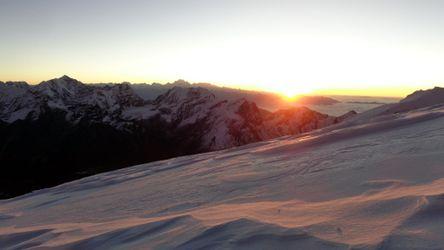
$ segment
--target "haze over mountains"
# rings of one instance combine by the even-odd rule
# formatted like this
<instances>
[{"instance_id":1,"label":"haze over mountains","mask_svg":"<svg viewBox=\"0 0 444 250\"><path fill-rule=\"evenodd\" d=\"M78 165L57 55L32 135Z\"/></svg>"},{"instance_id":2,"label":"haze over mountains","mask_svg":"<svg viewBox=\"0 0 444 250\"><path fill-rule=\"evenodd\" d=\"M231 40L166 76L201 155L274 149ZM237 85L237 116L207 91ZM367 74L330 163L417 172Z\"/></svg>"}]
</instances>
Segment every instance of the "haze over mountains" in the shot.
<instances>
[{"instance_id":1,"label":"haze over mountains","mask_svg":"<svg viewBox=\"0 0 444 250\"><path fill-rule=\"evenodd\" d=\"M273 111L275 110L293 107L305 106L318 112L335 116L340 116L352 110L359 112L359 113L384 104L397 102L402 98L390 97L352 96L312 96L302 95L295 98L284 98L278 94L267 92L247 90L222 87L207 83L195 83L191 84L183 80L179 80L175 82L164 84L144 84L131 84L131 86L139 96L146 100L153 100L159 95L165 93L175 86L186 88L193 87L202 87L210 90L218 98L224 100L234 100L244 98L249 101L256 103L258 107Z\"/></svg>"},{"instance_id":2,"label":"haze over mountains","mask_svg":"<svg viewBox=\"0 0 444 250\"><path fill-rule=\"evenodd\" d=\"M225 150L175 158L104 173L0 202L0 245L9 248L42 248L83 249L87 248L102 249L116 248L139 249L259 249L440 249L444 244L444 201L444 88L415 92L397 104L388 104L351 117L341 123L299 135L283 137ZM177 89L155 100L170 109L182 91L176 94Z\"/></svg>"},{"instance_id":3,"label":"haze over mountains","mask_svg":"<svg viewBox=\"0 0 444 250\"><path fill-rule=\"evenodd\" d=\"M209 83L196 83L192 84L183 80L179 80L172 83L162 84L155 83L151 84L131 84L131 86L139 96L146 100L153 100L158 96L165 93L170 89L174 87L190 88L191 87L201 87L209 90L219 99L231 101L243 98L249 101L254 102L260 107L265 109L274 110L291 106L291 103L302 105L331 105L340 102L332 98L320 96L302 96L293 101L284 100L283 97L277 94L269 92L258 91L238 89L217 86Z\"/></svg>"},{"instance_id":4,"label":"haze over mountains","mask_svg":"<svg viewBox=\"0 0 444 250\"><path fill-rule=\"evenodd\" d=\"M1 197L7 197L104 171L177 156L227 148L270 139L286 135L295 135L335 124L353 116L353 111L338 117L322 114L304 107L291 107L271 112L261 108L247 98L254 99L256 94L261 101L269 95L255 92L229 90L213 87L209 89L191 86L182 82L177 83L155 99L141 98L129 84L104 84L88 85L66 76L32 86L25 83L0 83L0 135L3 139L0 143L0 159L5 167L1 178L0 191ZM324 103L327 98L320 98ZM212 94L213 90L220 95Z\"/></svg>"}]
</instances>

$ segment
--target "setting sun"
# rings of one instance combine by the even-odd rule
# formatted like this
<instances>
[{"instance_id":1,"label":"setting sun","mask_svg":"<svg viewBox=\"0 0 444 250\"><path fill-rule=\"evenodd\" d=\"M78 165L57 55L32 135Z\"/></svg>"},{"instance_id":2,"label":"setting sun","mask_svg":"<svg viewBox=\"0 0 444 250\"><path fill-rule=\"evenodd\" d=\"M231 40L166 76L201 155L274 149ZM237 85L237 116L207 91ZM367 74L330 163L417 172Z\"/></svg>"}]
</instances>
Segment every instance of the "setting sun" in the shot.
<instances>
[{"instance_id":1,"label":"setting sun","mask_svg":"<svg viewBox=\"0 0 444 250\"><path fill-rule=\"evenodd\" d=\"M25 15L26 19L16 19L23 13L18 5L8 12L0 10L0 23L16 25L23 35L5 34L4 46L0 46L0 53L3 59L0 63L0 80L24 80L34 83L65 74L90 82L154 82L165 83L183 79L193 82L209 82L224 86L277 92L288 97L320 91L325 94L337 93L341 89L360 95L388 95L403 96L417 88L429 88L444 82L444 71L440 68L444 53L441 26L436 25L442 18L440 13L432 12L427 22L419 14L399 12L395 4L354 5L346 7L342 4L333 5L294 1L285 1L278 5L268 1L252 5L237 2L224 7L223 12L209 3L202 3L197 10L187 5L188 11L170 12L165 4L157 3L152 5L166 12L154 12L148 3L127 4L119 3L110 4L108 11L96 16L93 12L81 12L86 3L74 4L55 3L53 10L41 8L37 3L33 8L38 15ZM396 18L375 17L371 14L382 8ZM27 42L38 29L44 34L30 46ZM55 37L67 37L61 42L54 43ZM127 19L115 19L116 13L124 15ZM28 27L25 23L39 23L38 27ZM63 13L63 17L54 22L53 17ZM99 8L96 2L90 8ZM204 23L198 17L206 18ZM30 30L20 30L27 26ZM78 20L79 12L83 17ZM14 30L13 26L6 30Z\"/></svg>"},{"instance_id":2,"label":"setting sun","mask_svg":"<svg viewBox=\"0 0 444 250\"><path fill-rule=\"evenodd\" d=\"M290 100L294 99L298 96L313 93L314 89L307 87L300 86L302 87L291 85L281 85L283 86L277 85L275 88L269 89L273 92L275 92Z\"/></svg>"}]
</instances>

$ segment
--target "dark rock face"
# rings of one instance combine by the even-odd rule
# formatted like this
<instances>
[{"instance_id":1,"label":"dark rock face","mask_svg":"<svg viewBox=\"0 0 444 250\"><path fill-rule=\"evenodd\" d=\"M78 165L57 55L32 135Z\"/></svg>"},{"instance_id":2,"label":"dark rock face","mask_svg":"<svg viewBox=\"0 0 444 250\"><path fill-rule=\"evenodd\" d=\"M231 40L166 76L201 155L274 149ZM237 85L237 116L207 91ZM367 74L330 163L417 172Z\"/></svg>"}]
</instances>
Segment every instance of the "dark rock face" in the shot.
<instances>
[{"instance_id":1,"label":"dark rock face","mask_svg":"<svg viewBox=\"0 0 444 250\"><path fill-rule=\"evenodd\" d=\"M2 162L0 181L0 198L11 197L37 189L53 186L68 181L106 171L157 160L199 152L199 137L195 135L196 131L185 129L175 130L168 124L159 119L154 118L148 121L133 124L130 130L120 130L105 124L82 121L74 125L64 119L64 114L56 112L47 112L36 120L18 121L11 124L1 123L0 128L0 162Z\"/></svg>"},{"instance_id":2,"label":"dark rock face","mask_svg":"<svg viewBox=\"0 0 444 250\"><path fill-rule=\"evenodd\" d=\"M101 86L84 84L66 76L33 86L22 83L0 83L0 158L2 175L0 177L0 198L8 198L38 189L52 186L82 177L129 166L178 156L216 150L274 138L279 136L298 134L337 123L353 115L348 113L346 117L334 117L318 113L303 107L271 112L260 108L253 102L243 99L233 101L221 100L205 88L184 88L176 86L152 101L145 101L134 93L128 84L107 85Z\"/></svg>"}]
</instances>

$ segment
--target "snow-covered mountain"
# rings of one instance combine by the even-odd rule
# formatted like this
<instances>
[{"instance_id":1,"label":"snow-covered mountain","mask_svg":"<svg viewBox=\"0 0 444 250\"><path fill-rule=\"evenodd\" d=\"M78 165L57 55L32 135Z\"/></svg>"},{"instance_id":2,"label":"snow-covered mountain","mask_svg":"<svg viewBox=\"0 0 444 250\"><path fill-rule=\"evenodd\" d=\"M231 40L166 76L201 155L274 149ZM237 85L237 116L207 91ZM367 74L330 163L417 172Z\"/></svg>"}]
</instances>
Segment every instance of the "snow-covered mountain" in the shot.
<instances>
[{"instance_id":1,"label":"snow-covered mountain","mask_svg":"<svg viewBox=\"0 0 444 250\"><path fill-rule=\"evenodd\" d=\"M442 249L444 245L444 167L444 106L440 97L427 104L419 101L408 109L397 110L409 102L408 98L398 103L357 115L342 123L300 135L284 137L230 149L154 162L89 177L0 202L0 245L5 249L42 248L75 249L379 249ZM426 91L420 95L426 100L435 95L433 91ZM165 101L165 107L174 110L170 105ZM167 99L174 103L175 96Z\"/></svg>"},{"instance_id":2,"label":"snow-covered mountain","mask_svg":"<svg viewBox=\"0 0 444 250\"><path fill-rule=\"evenodd\" d=\"M0 120L8 123L12 123L18 120L36 120L42 113L57 110L65 113L66 119L75 123L82 119L86 119L98 122L115 122L121 115L123 110L132 107L145 105L143 99L136 95L128 84L121 84L101 86L89 86L67 76L43 82L37 85L32 86L25 83L0 83L0 102L1 106L0 115Z\"/></svg>"},{"instance_id":3,"label":"snow-covered mountain","mask_svg":"<svg viewBox=\"0 0 444 250\"><path fill-rule=\"evenodd\" d=\"M21 193L35 188L48 186L83 176L116 168L183 155L222 149L270 139L282 136L299 134L338 123L355 114L352 112L340 117L325 115L303 107L292 108L271 112L257 107L255 103L245 99L227 100L217 98L210 90L200 87L185 87L175 86L152 101L144 100L136 94L129 84L101 85L88 85L66 76L43 82L37 85L29 85L25 83L0 83L0 135L3 139L0 143L0 159L10 172L0 177L0 191L2 196L7 196L19 186ZM32 148L24 158L20 155L23 148ZM58 166L67 159L71 159L64 170Z\"/></svg>"},{"instance_id":4,"label":"snow-covered mountain","mask_svg":"<svg viewBox=\"0 0 444 250\"><path fill-rule=\"evenodd\" d=\"M206 89L201 87L193 88L184 88L176 86L157 98L150 105L146 105L143 109L137 108L132 108L126 113L125 117L129 119L136 119L139 117L143 117L147 118L157 116L169 123L175 124L179 128L201 124L203 135L202 142L204 147L213 150L243 145L249 143L273 138L285 135L297 134L324 127L342 121L345 117L333 117L315 112L304 107L294 108L272 112L258 108L255 103L244 99L240 99L231 101L218 99L213 93Z\"/></svg>"},{"instance_id":5,"label":"snow-covered mountain","mask_svg":"<svg viewBox=\"0 0 444 250\"><path fill-rule=\"evenodd\" d=\"M98 86L84 84L67 76L43 82L35 86L31 86L24 83L8 83L0 85L2 89L0 99L1 108L0 119L8 123L12 123L18 120L37 120L42 113L55 111L64 113L65 119L77 124L80 120L91 122L109 124L119 129L129 129L133 121L160 119L178 128L200 124L205 131L203 142L203 147L210 150L221 149L290 134L296 134L327 126L339 122L341 118L332 117L315 112L305 108L293 108L272 113L257 107L255 103L242 99L229 101L219 99L207 89L200 87L184 87L175 86L151 102L145 101L134 93L129 84L122 84Z\"/></svg>"}]
</instances>

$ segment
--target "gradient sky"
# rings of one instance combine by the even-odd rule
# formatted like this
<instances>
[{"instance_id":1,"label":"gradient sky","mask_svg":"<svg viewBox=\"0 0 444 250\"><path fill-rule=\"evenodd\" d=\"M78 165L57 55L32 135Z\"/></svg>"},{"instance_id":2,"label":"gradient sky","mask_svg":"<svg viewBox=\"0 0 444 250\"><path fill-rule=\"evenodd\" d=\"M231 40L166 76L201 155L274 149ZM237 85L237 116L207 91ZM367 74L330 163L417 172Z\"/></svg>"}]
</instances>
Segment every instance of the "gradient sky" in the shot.
<instances>
[{"instance_id":1,"label":"gradient sky","mask_svg":"<svg viewBox=\"0 0 444 250\"><path fill-rule=\"evenodd\" d=\"M209 82L221 85L275 91L289 95L310 91L320 93L401 96L419 88L427 88L444 84L444 0L403 0L295 1L204 0L120 0L0 0L0 80L24 80L33 83L67 74L84 82L170 82L180 78L193 82Z\"/></svg>"}]
</instances>

